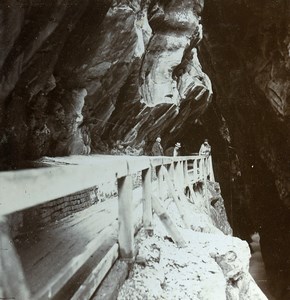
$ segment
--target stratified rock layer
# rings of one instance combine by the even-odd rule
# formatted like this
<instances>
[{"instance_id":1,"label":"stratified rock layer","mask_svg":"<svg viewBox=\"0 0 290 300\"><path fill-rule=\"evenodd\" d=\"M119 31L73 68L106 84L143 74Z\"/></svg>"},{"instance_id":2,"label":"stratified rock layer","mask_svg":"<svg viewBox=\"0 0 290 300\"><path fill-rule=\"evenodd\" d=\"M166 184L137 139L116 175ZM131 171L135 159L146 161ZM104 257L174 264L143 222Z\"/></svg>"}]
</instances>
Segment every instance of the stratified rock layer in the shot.
<instances>
[{"instance_id":1,"label":"stratified rock layer","mask_svg":"<svg viewBox=\"0 0 290 300\"><path fill-rule=\"evenodd\" d=\"M273 281L278 278L278 298L289 298L290 190L290 173L289 72L290 64L289 1L281 0L237 0L205 1L205 10L203 0L82 0L54 0L48 1L12 0L0 2L0 45L0 169L19 167L18 162L27 159L35 159L45 155L58 156L104 152L139 154L150 149L151 143L160 134L165 148L180 140L184 154L197 152L200 144L204 138L209 137L212 146L215 165L234 232L246 240L254 229L260 233L263 256ZM214 100L210 106L212 90L211 82L203 70L209 75L215 89Z\"/></svg>"},{"instance_id":2,"label":"stratified rock layer","mask_svg":"<svg viewBox=\"0 0 290 300\"><path fill-rule=\"evenodd\" d=\"M0 117L2 137L0 150L13 161L35 158L45 155L59 155L84 154L109 151L117 142L125 146L143 147L153 141L158 133L164 135L170 131L173 137L177 137L187 119L194 121L208 106L212 92L210 80L203 72L199 61L196 47L202 36L202 28L199 16L204 1L172 1L168 3L141 0L129 1L87 1L53 1L49 4L39 1L35 3L30 1L2 3L0 8L5 17L2 21L3 32L0 38L2 42L0 81Z\"/></svg>"}]
</instances>

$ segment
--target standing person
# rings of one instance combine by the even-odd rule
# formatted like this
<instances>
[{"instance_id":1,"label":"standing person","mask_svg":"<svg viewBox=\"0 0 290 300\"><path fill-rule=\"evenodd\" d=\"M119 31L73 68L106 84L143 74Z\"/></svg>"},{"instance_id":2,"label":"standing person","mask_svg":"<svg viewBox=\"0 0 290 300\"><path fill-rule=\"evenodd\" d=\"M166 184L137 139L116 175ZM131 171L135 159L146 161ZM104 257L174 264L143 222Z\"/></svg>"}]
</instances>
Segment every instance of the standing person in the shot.
<instances>
[{"instance_id":1,"label":"standing person","mask_svg":"<svg viewBox=\"0 0 290 300\"><path fill-rule=\"evenodd\" d=\"M209 144L207 139L206 138L200 148L199 152L199 156L200 155L204 156L209 157L211 153L211 146Z\"/></svg>"},{"instance_id":2,"label":"standing person","mask_svg":"<svg viewBox=\"0 0 290 300\"><path fill-rule=\"evenodd\" d=\"M178 156L179 154L179 149L181 148L181 144L178 142L177 142L174 147L169 147L171 148L166 149L165 154L167 156Z\"/></svg>"},{"instance_id":3,"label":"standing person","mask_svg":"<svg viewBox=\"0 0 290 300\"><path fill-rule=\"evenodd\" d=\"M154 143L152 147L152 150L151 151L153 156L162 156L164 155L163 150L163 148L161 144L161 138L159 137L157 137L155 142Z\"/></svg>"}]
</instances>

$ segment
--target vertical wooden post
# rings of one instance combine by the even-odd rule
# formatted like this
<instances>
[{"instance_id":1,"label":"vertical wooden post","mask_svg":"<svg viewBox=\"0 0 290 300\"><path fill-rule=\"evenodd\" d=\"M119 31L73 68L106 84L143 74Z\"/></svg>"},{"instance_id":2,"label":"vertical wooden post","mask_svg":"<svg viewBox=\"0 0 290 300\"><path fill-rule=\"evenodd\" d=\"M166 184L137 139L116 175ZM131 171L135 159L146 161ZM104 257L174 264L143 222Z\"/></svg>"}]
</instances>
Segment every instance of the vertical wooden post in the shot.
<instances>
[{"instance_id":1,"label":"vertical wooden post","mask_svg":"<svg viewBox=\"0 0 290 300\"><path fill-rule=\"evenodd\" d=\"M205 200L204 198L206 205L206 209L207 207L208 211L210 211L209 202L208 192L207 183L207 173L208 175L207 168L208 168L207 164L207 160L206 156L203 160L203 166L202 170L204 186L204 196Z\"/></svg>"},{"instance_id":2,"label":"vertical wooden post","mask_svg":"<svg viewBox=\"0 0 290 300\"><path fill-rule=\"evenodd\" d=\"M174 163L174 173L173 182L175 187L179 185L179 176L178 172L179 174L178 170L179 172L178 167L178 162L174 162L173 165Z\"/></svg>"},{"instance_id":3,"label":"vertical wooden post","mask_svg":"<svg viewBox=\"0 0 290 300\"><path fill-rule=\"evenodd\" d=\"M189 189L191 202L194 203L194 193L191 181L188 174L188 163L186 160L184 163L184 172L185 182Z\"/></svg>"},{"instance_id":4,"label":"vertical wooden post","mask_svg":"<svg viewBox=\"0 0 290 300\"><path fill-rule=\"evenodd\" d=\"M168 165L168 172L171 179L174 180L174 163L170 163L172 164Z\"/></svg>"},{"instance_id":5,"label":"vertical wooden post","mask_svg":"<svg viewBox=\"0 0 290 300\"><path fill-rule=\"evenodd\" d=\"M205 173L206 175L205 168L206 164L205 163L205 157L203 157L201 161L201 166L200 168L201 180L203 180L204 182L205 178Z\"/></svg>"},{"instance_id":6,"label":"vertical wooden post","mask_svg":"<svg viewBox=\"0 0 290 300\"><path fill-rule=\"evenodd\" d=\"M198 180L198 159L195 159L193 163L193 178L194 182L197 182Z\"/></svg>"},{"instance_id":7,"label":"vertical wooden post","mask_svg":"<svg viewBox=\"0 0 290 300\"><path fill-rule=\"evenodd\" d=\"M204 161L204 165L205 177L207 181L207 179L209 174L208 157L205 157Z\"/></svg>"},{"instance_id":8,"label":"vertical wooden post","mask_svg":"<svg viewBox=\"0 0 290 300\"><path fill-rule=\"evenodd\" d=\"M167 169L168 176L173 183L174 181L175 176L174 173L175 175L174 168L174 164L173 162L171 163L166 166L166 171ZM171 192L167 184L167 196L170 196L171 194ZM164 174L165 181L166 183L166 179Z\"/></svg>"},{"instance_id":9,"label":"vertical wooden post","mask_svg":"<svg viewBox=\"0 0 290 300\"><path fill-rule=\"evenodd\" d=\"M210 155L208 160L209 166L210 180L211 181L215 181L213 166L212 160L212 156Z\"/></svg>"},{"instance_id":10,"label":"vertical wooden post","mask_svg":"<svg viewBox=\"0 0 290 300\"><path fill-rule=\"evenodd\" d=\"M0 216L0 275L0 299L20 299L27 300L32 299L25 279L20 260L11 240L7 223L5 217Z\"/></svg>"},{"instance_id":11,"label":"vertical wooden post","mask_svg":"<svg viewBox=\"0 0 290 300\"><path fill-rule=\"evenodd\" d=\"M159 198L162 199L164 198L164 194L163 181L163 174L161 168L161 166L156 166L156 171L158 182L158 188L159 194Z\"/></svg>"},{"instance_id":12,"label":"vertical wooden post","mask_svg":"<svg viewBox=\"0 0 290 300\"><path fill-rule=\"evenodd\" d=\"M180 161L178 162L179 176L180 187L183 191L184 187L184 183L185 181L184 174L184 165L183 167L184 162L183 161Z\"/></svg>"},{"instance_id":13,"label":"vertical wooden post","mask_svg":"<svg viewBox=\"0 0 290 300\"><path fill-rule=\"evenodd\" d=\"M119 215L118 213L119 226L119 230L118 239L120 250L120 258L124 260L132 261L134 256L134 231L133 208L133 197L132 193L133 187L131 174L118 179L118 191L119 203L118 207Z\"/></svg>"},{"instance_id":14,"label":"vertical wooden post","mask_svg":"<svg viewBox=\"0 0 290 300\"><path fill-rule=\"evenodd\" d=\"M187 161L184 161L183 164L183 174L185 181L186 182L187 182L188 174L188 165Z\"/></svg>"},{"instance_id":15,"label":"vertical wooden post","mask_svg":"<svg viewBox=\"0 0 290 300\"><path fill-rule=\"evenodd\" d=\"M151 173L151 168L142 171L142 186L144 203L143 204L143 224L145 229L150 235L153 233L152 220L152 205L151 196L152 192Z\"/></svg>"}]
</instances>

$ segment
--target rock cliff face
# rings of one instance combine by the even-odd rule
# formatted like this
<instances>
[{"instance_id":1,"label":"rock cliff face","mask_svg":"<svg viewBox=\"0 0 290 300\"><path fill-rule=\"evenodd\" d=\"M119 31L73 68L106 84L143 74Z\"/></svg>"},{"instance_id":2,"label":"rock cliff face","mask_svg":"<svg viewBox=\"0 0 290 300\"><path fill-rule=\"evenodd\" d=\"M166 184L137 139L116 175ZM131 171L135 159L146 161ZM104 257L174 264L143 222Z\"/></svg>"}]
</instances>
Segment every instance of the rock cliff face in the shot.
<instances>
[{"instance_id":1,"label":"rock cliff face","mask_svg":"<svg viewBox=\"0 0 290 300\"><path fill-rule=\"evenodd\" d=\"M0 59L0 141L1 169L16 167L19 161L38 158L45 155L56 156L76 154L107 153L116 147L146 151L157 135L161 135L164 147L170 146L178 140L182 143L184 153L196 152L203 138L208 137L213 147L216 170L234 231L245 239L252 230L258 230L261 236L262 251L270 275L280 283L278 298L287 297L287 287L289 294L290 234L290 149L289 124L290 106L289 93L290 9L288 0L218 0L207 1L199 0L56 0L46 1L10 0L0 3L1 28L0 37L1 48ZM253 219L253 226L248 226Z\"/></svg>"},{"instance_id":2,"label":"rock cliff face","mask_svg":"<svg viewBox=\"0 0 290 300\"><path fill-rule=\"evenodd\" d=\"M4 49L1 53L0 93L2 98L0 103L2 131L1 150L10 154L13 161L25 158L34 158L44 155L53 155L88 154L92 152L109 151L117 140L125 145L144 147L144 140L154 141L156 134L171 133L175 138L183 128L186 120L193 122L206 108L209 103L212 92L210 79L203 72L198 59L196 47L202 36L202 27L199 22L202 5L202 1L111 1L54 1L49 4L39 1L35 4L30 1L15 1L5 4L1 4L3 33L0 38Z\"/></svg>"},{"instance_id":3,"label":"rock cliff face","mask_svg":"<svg viewBox=\"0 0 290 300\"><path fill-rule=\"evenodd\" d=\"M290 230L290 215L289 206L290 160L288 154L290 150L289 111L290 104L289 99L290 80L289 73L289 45L290 8L288 1L207 1L203 13L204 37L201 51L203 55L202 64L214 84L215 96L214 100L225 118L230 131L231 145L236 148L231 150L237 154L242 177L232 176L232 191L239 191L239 198L234 196L233 201L241 203L240 208L235 210L235 219L246 211L244 205L250 208L255 227L259 231L261 238L262 253L268 272L273 282L280 282L276 296L280 299L287 299L289 295Z\"/></svg>"}]
</instances>

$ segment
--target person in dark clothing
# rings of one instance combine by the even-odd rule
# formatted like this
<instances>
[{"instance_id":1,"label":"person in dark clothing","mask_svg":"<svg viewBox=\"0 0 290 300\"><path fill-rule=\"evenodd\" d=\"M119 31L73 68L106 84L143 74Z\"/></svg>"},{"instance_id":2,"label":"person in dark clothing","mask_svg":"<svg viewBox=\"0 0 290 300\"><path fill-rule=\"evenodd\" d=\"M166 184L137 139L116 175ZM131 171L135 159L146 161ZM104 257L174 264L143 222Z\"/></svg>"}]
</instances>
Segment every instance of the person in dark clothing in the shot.
<instances>
[{"instance_id":1,"label":"person in dark clothing","mask_svg":"<svg viewBox=\"0 0 290 300\"><path fill-rule=\"evenodd\" d=\"M163 148L161 144L161 138L159 137L157 137L155 142L154 143L152 147L152 150L151 151L153 156L162 156L164 155L163 150Z\"/></svg>"},{"instance_id":2,"label":"person in dark clothing","mask_svg":"<svg viewBox=\"0 0 290 300\"><path fill-rule=\"evenodd\" d=\"M180 155L179 150L181 148L181 144L178 142L177 142L174 147L169 147L171 148L166 149L165 154L167 156L176 156Z\"/></svg>"}]
</instances>

